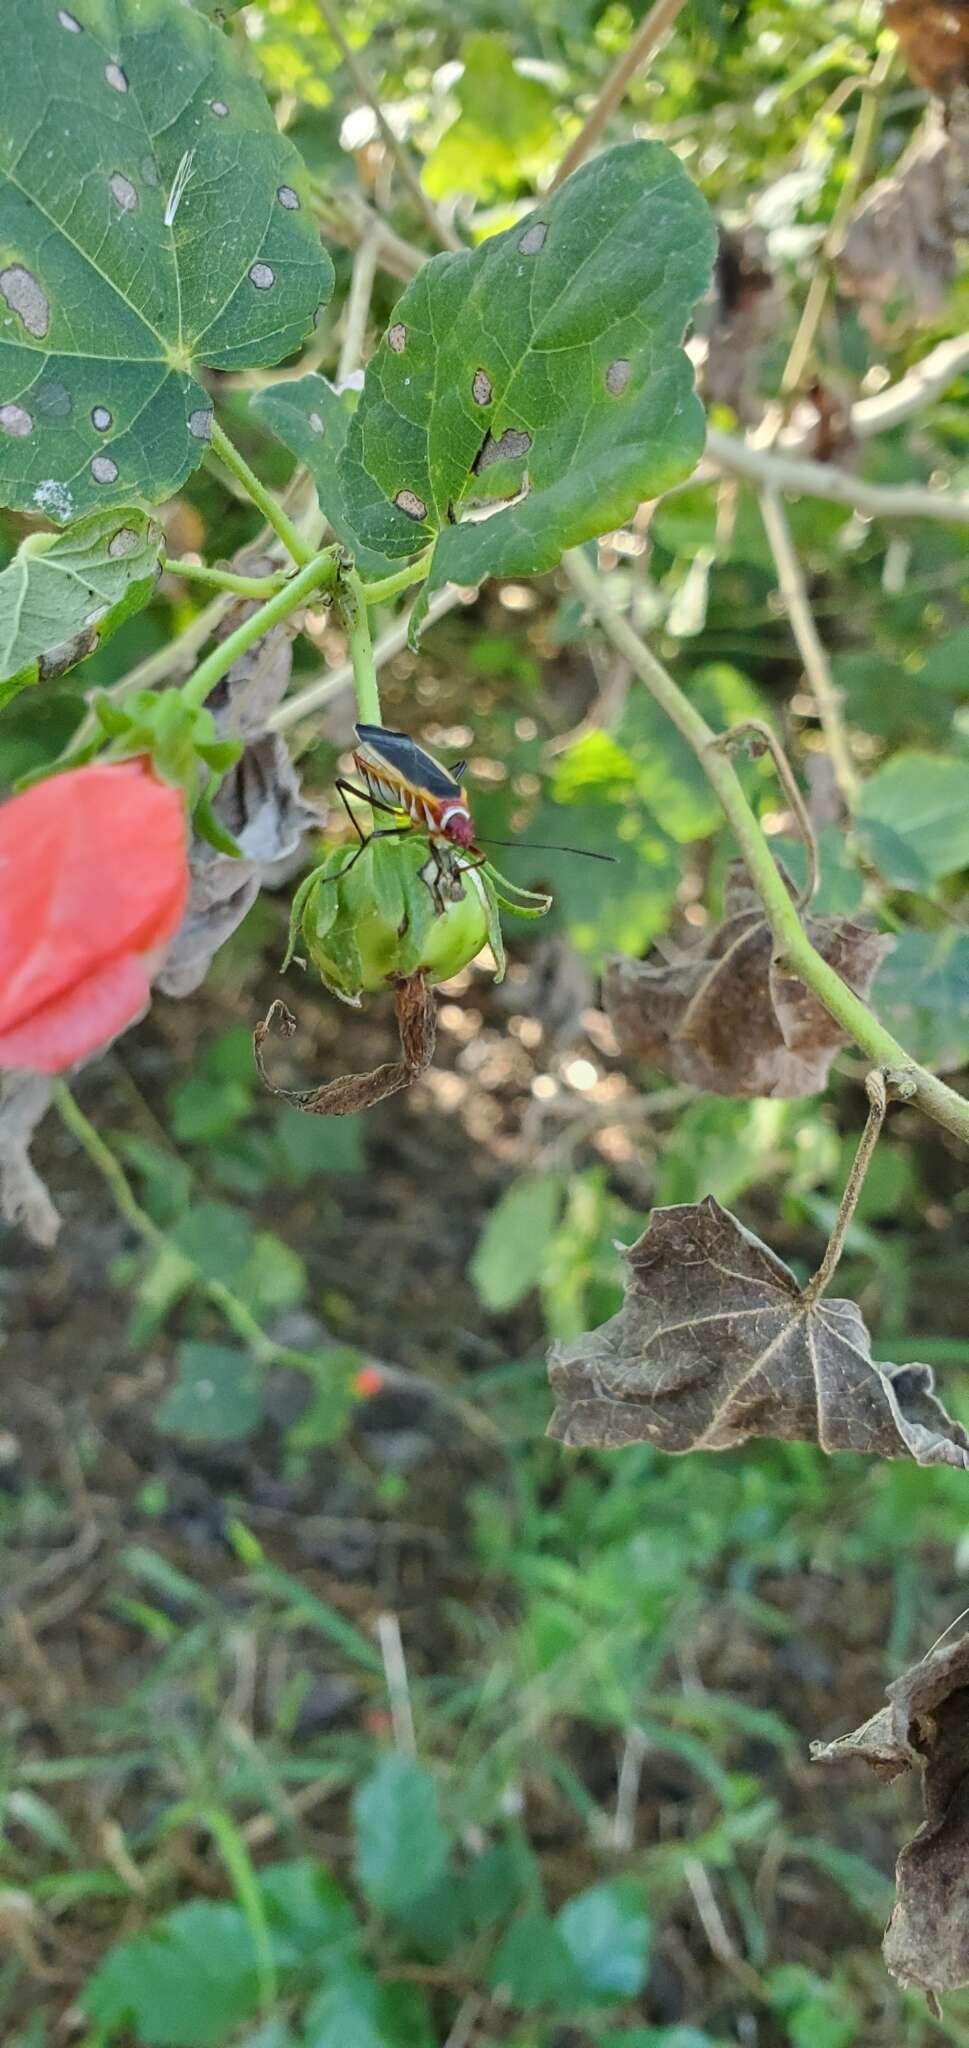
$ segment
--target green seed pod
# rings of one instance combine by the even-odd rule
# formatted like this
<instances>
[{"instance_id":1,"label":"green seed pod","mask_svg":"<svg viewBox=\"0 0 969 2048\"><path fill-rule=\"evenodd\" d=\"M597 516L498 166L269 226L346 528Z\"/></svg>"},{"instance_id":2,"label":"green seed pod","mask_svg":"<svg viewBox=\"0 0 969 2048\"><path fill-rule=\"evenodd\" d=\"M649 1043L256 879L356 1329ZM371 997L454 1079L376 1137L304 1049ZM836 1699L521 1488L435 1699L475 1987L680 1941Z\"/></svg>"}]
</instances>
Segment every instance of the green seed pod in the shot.
<instances>
[{"instance_id":1,"label":"green seed pod","mask_svg":"<svg viewBox=\"0 0 969 2048\"><path fill-rule=\"evenodd\" d=\"M328 989L355 1005L363 994L379 991L399 979L421 972L430 985L446 979L471 962L495 934L498 919L490 885L480 870L451 870L436 895L432 888L434 860L426 838L416 834L396 840L373 839L348 868L352 853L345 844L335 848L299 891L293 907L293 929L298 925L303 947Z\"/></svg>"}]
</instances>

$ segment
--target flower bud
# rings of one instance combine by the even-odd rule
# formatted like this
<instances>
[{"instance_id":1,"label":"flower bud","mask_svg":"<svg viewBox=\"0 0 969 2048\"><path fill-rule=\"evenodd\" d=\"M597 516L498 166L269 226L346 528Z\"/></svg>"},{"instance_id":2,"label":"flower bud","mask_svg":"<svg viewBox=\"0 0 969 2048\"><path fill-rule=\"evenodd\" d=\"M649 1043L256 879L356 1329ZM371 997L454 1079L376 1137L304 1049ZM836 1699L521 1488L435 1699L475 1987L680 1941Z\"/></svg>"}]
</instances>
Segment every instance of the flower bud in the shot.
<instances>
[{"instance_id":1,"label":"flower bud","mask_svg":"<svg viewBox=\"0 0 969 2048\"><path fill-rule=\"evenodd\" d=\"M479 870L446 865L442 871L426 839L414 833L397 840L372 839L355 859L345 843L331 852L294 908L305 950L327 987L350 1003L420 971L429 985L449 978L475 958L492 935L497 921L486 881Z\"/></svg>"}]
</instances>

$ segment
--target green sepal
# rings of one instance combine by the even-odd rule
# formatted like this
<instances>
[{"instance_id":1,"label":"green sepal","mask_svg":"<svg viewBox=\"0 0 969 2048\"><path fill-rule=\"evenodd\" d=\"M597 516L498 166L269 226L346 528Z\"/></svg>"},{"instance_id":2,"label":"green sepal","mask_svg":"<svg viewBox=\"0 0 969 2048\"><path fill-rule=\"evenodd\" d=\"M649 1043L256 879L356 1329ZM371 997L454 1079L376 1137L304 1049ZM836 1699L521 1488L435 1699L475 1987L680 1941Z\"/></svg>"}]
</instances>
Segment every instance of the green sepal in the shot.
<instances>
[{"instance_id":1,"label":"green sepal","mask_svg":"<svg viewBox=\"0 0 969 2048\"><path fill-rule=\"evenodd\" d=\"M506 970L506 955L500 922L499 901L495 887L486 868L475 870L475 874L480 884L486 910L488 939L495 962L495 981L500 982L504 979ZM471 886L472 879L469 874L465 886Z\"/></svg>"}]
</instances>

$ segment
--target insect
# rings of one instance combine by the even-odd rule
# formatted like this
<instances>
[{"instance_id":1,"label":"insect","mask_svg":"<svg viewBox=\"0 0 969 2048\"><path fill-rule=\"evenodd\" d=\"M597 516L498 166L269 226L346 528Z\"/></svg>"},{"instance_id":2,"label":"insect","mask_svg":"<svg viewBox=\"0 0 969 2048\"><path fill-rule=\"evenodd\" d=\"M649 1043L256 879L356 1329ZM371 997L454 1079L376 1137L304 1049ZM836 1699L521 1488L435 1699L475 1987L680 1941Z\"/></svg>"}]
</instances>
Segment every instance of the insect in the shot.
<instances>
[{"instance_id":1,"label":"insect","mask_svg":"<svg viewBox=\"0 0 969 2048\"><path fill-rule=\"evenodd\" d=\"M361 789L345 778L338 778L335 785L361 843L342 873L358 858L372 838L396 837L415 828L429 836L433 859L428 880L434 894L461 892L460 873L469 867L484 864L486 857L477 842L467 791L460 779L467 763L461 759L450 771L406 734L377 725L356 724L357 745L353 751L354 763L365 787ZM406 816L408 823L388 826L365 835L346 798L351 795L368 802L375 811ZM576 853L588 858L610 860L614 857L577 848L540 845L537 850ZM473 860L459 860L462 853L473 855ZM499 846L517 842L489 841Z\"/></svg>"}]
</instances>

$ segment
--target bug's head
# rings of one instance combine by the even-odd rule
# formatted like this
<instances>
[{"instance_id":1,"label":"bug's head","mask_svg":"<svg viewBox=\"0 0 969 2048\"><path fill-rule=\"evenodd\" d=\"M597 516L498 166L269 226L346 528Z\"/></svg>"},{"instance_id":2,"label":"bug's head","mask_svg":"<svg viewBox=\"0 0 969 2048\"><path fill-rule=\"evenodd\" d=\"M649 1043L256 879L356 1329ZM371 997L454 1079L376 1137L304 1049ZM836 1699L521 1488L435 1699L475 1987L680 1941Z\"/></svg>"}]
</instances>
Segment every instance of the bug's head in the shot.
<instances>
[{"instance_id":1,"label":"bug's head","mask_svg":"<svg viewBox=\"0 0 969 2048\"><path fill-rule=\"evenodd\" d=\"M442 835L453 844L463 849L472 848L474 841L474 827L470 816L466 810L456 810L445 817L441 827Z\"/></svg>"}]
</instances>

